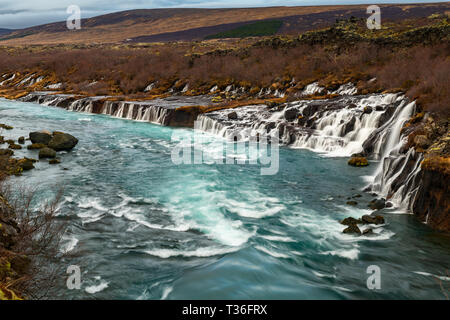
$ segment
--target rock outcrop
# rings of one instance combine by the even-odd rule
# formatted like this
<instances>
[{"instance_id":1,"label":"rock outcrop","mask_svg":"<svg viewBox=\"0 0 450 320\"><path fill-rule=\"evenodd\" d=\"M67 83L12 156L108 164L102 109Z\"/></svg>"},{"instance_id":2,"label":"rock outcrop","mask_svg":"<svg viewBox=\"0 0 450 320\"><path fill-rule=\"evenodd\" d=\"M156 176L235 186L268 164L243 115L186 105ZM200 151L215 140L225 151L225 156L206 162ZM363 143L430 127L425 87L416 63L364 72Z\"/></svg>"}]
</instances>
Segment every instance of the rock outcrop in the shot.
<instances>
[{"instance_id":1,"label":"rock outcrop","mask_svg":"<svg viewBox=\"0 0 450 320\"><path fill-rule=\"evenodd\" d=\"M69 151L73 149L77 144L78 143L78 139L71 135L66 133L56 133L56 135L55 133L49 142L48 141L48 146L49 148L54 150L55 151Z\"/></svg>"}]
</instances>

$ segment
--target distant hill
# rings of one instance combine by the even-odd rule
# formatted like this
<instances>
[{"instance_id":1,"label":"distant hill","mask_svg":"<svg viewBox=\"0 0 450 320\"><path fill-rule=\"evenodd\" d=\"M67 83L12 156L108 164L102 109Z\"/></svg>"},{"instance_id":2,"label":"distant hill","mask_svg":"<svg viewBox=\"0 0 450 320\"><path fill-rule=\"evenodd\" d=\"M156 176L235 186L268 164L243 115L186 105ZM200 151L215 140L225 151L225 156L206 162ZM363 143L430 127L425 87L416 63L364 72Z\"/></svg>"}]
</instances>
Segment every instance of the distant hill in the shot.
<instances>
[{"instance_id":1,"label":"distant hill","mask_svg":"<svg viewBox=\"0 0 450 320\"><path fill-rule=\"evenodd\" d=\"M314 6L220 9L154 9L132 10L103 15L82 20L82 29L75 31L67 30L65 22L52 23L20 30L0 30L0 44L5 45L49 44L66 43L85 43L149 42L202 40L208 37L217 38L236 35L240 36L248 33L242 32L244 26L264 21L280 21L281 25L274 31L280 34L293 34L327 26L339 19L351 17L369 17L366 13L367 5L350 5L348 6ZM442 14L450 11L450 3L394 5L380 5L382 9L382 19L394 20L429 16L436 13Z\"/></svg>"},{"instance_id":2,"label":"distant hill","mask_svg":"<svg viewBox=\"0 0 450 320\"><path fill-rule=\"evenodd\" d=\"M0 28L0 36L6 35L11 33L12 32L14 31L10 29L8 29Z\"/></svg>"}]
</instances>

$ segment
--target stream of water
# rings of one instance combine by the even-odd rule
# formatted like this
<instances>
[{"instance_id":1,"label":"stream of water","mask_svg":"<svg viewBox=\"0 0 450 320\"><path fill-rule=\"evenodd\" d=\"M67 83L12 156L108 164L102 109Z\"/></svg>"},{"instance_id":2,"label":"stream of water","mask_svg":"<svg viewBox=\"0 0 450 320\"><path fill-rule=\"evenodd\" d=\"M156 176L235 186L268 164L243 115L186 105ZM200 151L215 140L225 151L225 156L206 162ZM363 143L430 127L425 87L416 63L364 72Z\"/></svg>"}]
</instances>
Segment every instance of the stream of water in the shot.
<instances>
[{"instance_id":1,"label":"stream of water","mask_svg":"<svg viewBox=\"0 0 450 320\"><path fill-rule=\"evenodd\" d=\"M82 272L82 290L57 289L57 297L67 299L362 299L445 299L435 275L448 287L447 271L450 264L450 239L429 229L409 214L385 210L386 224L375 228L375 235L358 237L343 234L340 220L348 216L359 217L370 212L366 206L373 197L361 191L367 184L367 178L375 174L376 165L363 168L348 167L346 158L324 156L308 150L280 147L279 173L272 176L261 176L259 166L214 164L176 165L171 161L171 152L176 143L171 138L175 131L178 136L192 134L190 129L176 129L147 123L76 112L29 103L0 100L0 122L14 126L14 130L2 133L7 138L16 138L41 129L71 133L80 140L75 149L60 156L62 163L53 166L42 160L34 169L13 180L31 186L38 186L42 198L49 197L56 186L64 186L64 198L59 217L68 223L62 250L74 254L60 263L80 265ZM381 270L381 290L367 289L367 267L377 265ZM210 142L203 152L214 152L215 143L223 138L205 133ZM16 152L17 156L37 157L37 152L25 149ZM360 194L356 207L346 205L347 198Z\"/></svg>"}]
</instances>

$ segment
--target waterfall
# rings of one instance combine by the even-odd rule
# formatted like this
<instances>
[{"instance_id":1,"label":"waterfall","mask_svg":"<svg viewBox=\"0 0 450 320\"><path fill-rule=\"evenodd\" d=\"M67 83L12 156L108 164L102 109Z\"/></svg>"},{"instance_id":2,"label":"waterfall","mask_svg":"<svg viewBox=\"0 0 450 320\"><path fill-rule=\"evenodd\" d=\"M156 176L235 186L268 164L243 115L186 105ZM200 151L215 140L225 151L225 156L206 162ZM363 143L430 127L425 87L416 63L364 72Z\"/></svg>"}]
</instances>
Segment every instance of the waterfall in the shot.
<instances>
[{"instance_id":1,"label":"waterfall","mask_svg":"<svg viewBox=\"0 0 450 320\"><path fill-rule=\"evenodd\" d=\"M82 99L76 100L71 103L68 107L67 110L71 111L82 112L92 113L93 111L93 100L89 98L84 98Z\"/></svg>"},{"instance_id":2,"label":"waterfall","mask_svg":"<svg viewBox=\"0 0 450 320\"><path fill-rule=\"evenodd\" d=\"M226 126L222 124L222 123L211 118L205 115L199 115L197 119L197 129L216 135L222 137L226 137L227 135L227 130Z\"/></svg>"},{"instance_id":3,"label":"waterfall","mask_svg":"<svg viewBox=\"0 0 450 320\"><path fill-rule=\"evenodd\" d=\"M392 115L390 110L395 109L398 117L405 119L410 112L410 106L404 110L403 106L407 100L404 96L396 94L379 94L366 96L346 96L331 100L302 100L286 104L278 108L270 108L264 105L256 106L248 106L232 109L238 116L229 120L228 115L231 110L220 110L199 116L201 130L224 137L234 135L237 130L251 129L254 133L271 135L278 132L280 141L285 144L295 148L307 149L331 156L347 157L364 151L363 145ZM377 150L382 149L382 139L376 141L375 146ZM393 126L396 135L402 129ZM391 129L391 124L385 126Z\"/></svg>"},{"instance_id":4,"label":"waterfall","mask_svg":"<svg viewBox=\"0 0 450 320\"><path fill-rule=\"evenodd\" d=\"M149 102L103 101L102 100L108 97L90 97L74 100L76 96L61 94L51 94L47 92L33 92L18 100L28 102L34 102L48 106L52 106L64 108L70 111L92 113L98 113L119 118L123 118L140 121L151 122L157 124L168 125L169 116L175 112L175 109L171 109L167 107L150 104Z\"/></svg>"},{"instance_id":5,"label":"waterfall","mask_svg":"<svg viewBox=\"0 0 450 320\"><path fill-rule=\"evenodd\" d=\"M412 149L402 154L401 150L406 138L401 135L402 128L414 113L416 104L400 94L378 94L363 96L350 96L355 91L349 86L343 88L349 96L326 100L302 100L285 104L274 109L263 105L238 107L232 110L219 110L198 116L198 129L223 137L238 136L237 132L267 135L278 133L280 142L291 147L306 149L322 153L327 156L348 157L354 154L363 153L380 161L376 168L371 190L390 200L399 207L409 208L415 196L420 176L420 166L423 156Z\"/></svg>"},{"instance_id":6,"label":"waterfall","mask_svg":"<svg viewBox=\"0 0 450 320\"><path fill-rule=\"evenodd\" d=\"M406 122L410 119L415 110L416 102L411 102L402 108L397 110L391 120L383 128L383 133L380 141L385 141L385 148L382 157L375 174L374 181L369 187L374 191L386 198L390 198L396 206L410 209L413 200L418 187L417 179L421 170L420 165L423 159L423 154L417 154L413 148L409 149L405 154L401 154L400 150L406 141L406 137L401 135L401 130Z\"/></svg>"}]
</instances>

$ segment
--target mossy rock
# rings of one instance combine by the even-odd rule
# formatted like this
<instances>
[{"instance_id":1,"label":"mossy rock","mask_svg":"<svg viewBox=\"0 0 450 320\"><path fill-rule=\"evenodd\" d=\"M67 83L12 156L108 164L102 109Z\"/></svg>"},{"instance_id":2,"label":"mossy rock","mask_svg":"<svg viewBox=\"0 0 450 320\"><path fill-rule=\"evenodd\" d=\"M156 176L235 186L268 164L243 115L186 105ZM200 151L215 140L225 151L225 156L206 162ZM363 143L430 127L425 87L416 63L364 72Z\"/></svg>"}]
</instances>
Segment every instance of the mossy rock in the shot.
<instances>
[{"instance_id":1,"label":"mossy rock","mask_svg":"<svg viewBox=\"0 0 450 320\"><path fill-rule=\"evenodd\" d=\"M18 162L18 166L22 168L23 171L27 171L33 169L34 169L34 167L33 162L29 159L23 158L25 159L20 159Z\"/></svg>"},{"instance_id":2,"label":"mossy rock","mask_svg":"<svg viewBox=\"0 0 450 320\"><path fill-rule=\"evenodd\" d=\"M58 159L50 159L49 161L50 162L48 163L52 165L61 163L62 162Z\"/></svg>"},{"instance_id":3,"label":"mossy rock","mask_svg":"<svg viewBox=\"0 0 450 320\"><path fill-rule=\"evenodd\" d=\"M74 148L77 144L78 143L78 139L71 135L66 133L58 133L60 134L55 134L49 142L48 147L56 151L69 151Z\"/></svg>"},{"instance_id":4,"label":"mossy rock","mask_svg":"<svg viewBox=\"0 0 450 320\"><path fill-rule=\"evenodd\" d=\"M34 143L32 144L27 146L27 149L30 150L37 150L47 147L45 144L39 143Z\"/></svg>"},{"instance_id":5,"label":"mossy rock","mask_svg":"<svg viewBox=\"0 0 450 320\"><path fill-rule=\"evenodd\" d=\"M46 147L43 147L45 148L40 149L39 153L39 157L40 159L45 158L55 158L56 156L56 151L50 148Z\"/></svg>"},{"instance_id":6,"label":"mossy rock","mask_svg":"<svg viewBox=\"0 0 450 320\"><path fill-rule=\"evenodd\" d=\"M48 132L46 131L43 131L39 132L33 132L29 133L29 137L32 143L35 144L48 144L51 139L52 139L52 135Z\"/></svg>"},{"instance_id":7,"label":"mossy rock","mask_svg":"<svg viewBox=\"0 0 450 320\"><path fill-rule=\"evenodd\" d=\"M353 157L348 161L348 165L358 167L364 167L369 165L367 158L363 157Z\"/></svg>"},{"instance_id":8,"label":"mossy rock","mask_svg":"<svg viewBox=\"0 0 450 320\"><path fill-rule=\"evenodd\" d=\"M2 128L6 130L12 130L13 128L14 127L4 124L0 124L0 128Z\"/></svg>"},{"instance_id":9,"label":"mossy rock","mask_svg":"<svg viewBox=\"0 0 450 320\"><path fill-rule=\"evenodd\" d=\"M10 149L17 150L22 149L22 146L19 145L14 143L15 144L10 144L8 148Z\"/></svg>"}]
</instances>

